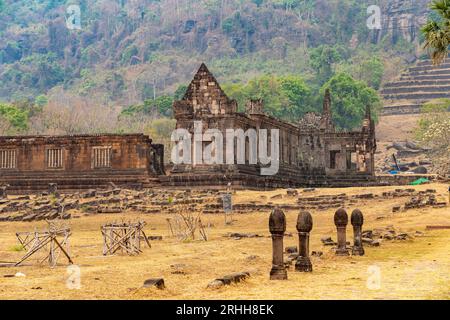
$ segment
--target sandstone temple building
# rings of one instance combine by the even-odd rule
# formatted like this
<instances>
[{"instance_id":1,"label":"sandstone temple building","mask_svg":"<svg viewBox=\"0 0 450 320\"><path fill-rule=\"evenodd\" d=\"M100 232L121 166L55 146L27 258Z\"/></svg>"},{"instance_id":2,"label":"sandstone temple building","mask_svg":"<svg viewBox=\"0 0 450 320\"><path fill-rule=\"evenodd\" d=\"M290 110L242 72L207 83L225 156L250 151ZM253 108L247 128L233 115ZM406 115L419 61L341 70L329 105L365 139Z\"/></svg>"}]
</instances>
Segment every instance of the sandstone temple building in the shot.
<instances>
[{"instance_id":1,"label":"sandstone temple building","mask_svg":"<svg viewBox=\"0 0 450 320\"><path fill-rule=\"evenodd\" d=\"M350 185L366 183L374 180L374 154L376 149L375 126L368 109L360 131L348 132L337 132L332 121L330 91L326 92L323 105L323 112L319 114L310 113L297 123L284 122L265 114L263 101L248 101L245 113L238 112L237 102L228 98L206 66L202 64L181 101L176 101L173 106L174 115L177 121L177 129L184 128L194 135L194 123L201 121L203 130L218 129L225 135L226 130L232 128L245 130L252 129L280 129L279 151L280 168L275 176L262 176L260 173L261 163L253 164L248 163L248 149L245 164L203 164L197 165L187 164L175 165L169 176L163 179L165 183L173 186L218 185L225 185L229 183L249 187L279 187L307 185Z\"/></svg>"},{"instance_id":2,"label":"sandstone temple building","mask_svg":"<svg viewBox=\"0 0 450 320\"><path fill-rule=\"evenodd\" d=\"M151 185L154 177L164 174L163 153L163 145L153 145L150 138L141 134L121 135L104 134L105 135L45 136L32 136L0 137L0 185L8 184L13 191L28 192L46 190L49 183L57 183L59 188L67 190L88 189L107 185L111 183L128 187Z\"/></svg>"},{"instance_id":3,"label":"sandstone temple building","mask_svg":"<svg viewBox=\"0 0 450 320\"><path fill-rule=\"evenodd\" d=\"M104 187L111 183L121 186L151 187L156 186L185 187L206 186L217 187L231 185L238 187L263 188L306 186L347 186L376 184L374 172L374 154L376 149L375 128L369 108L360 131L342 132L336 130L332 121L330 92L325 93L322 114L310 113L296 123L285 122L265 114L263 101L248 101L245 112L238 112L237 102L227 97L217 81L203 63L182 98L173 104L174 115L177 121L176 127L194 133L194 123L201 123L204 131L213 128L225 133L226 129L241 129L245 132L250 129L257 131L279 129L279 141L270 141L270 143L279 143L279 169L275 175L261 175L262 163L250 163L248 151L249 138L239 142L246 145L245 163L236 164L176 164L166 171L163 163L169 163L171 159L164 159L164 146L152 143L151 138L142 134L118 135L114 134L67 136L30 136L0 137L0 185L9 185L11 189L20 192L29 192L37 190L46 190L49 183L57 183L59 189L71 190ZM204 146L212 142L204 141Z\"/></svg>"}]
</instances>

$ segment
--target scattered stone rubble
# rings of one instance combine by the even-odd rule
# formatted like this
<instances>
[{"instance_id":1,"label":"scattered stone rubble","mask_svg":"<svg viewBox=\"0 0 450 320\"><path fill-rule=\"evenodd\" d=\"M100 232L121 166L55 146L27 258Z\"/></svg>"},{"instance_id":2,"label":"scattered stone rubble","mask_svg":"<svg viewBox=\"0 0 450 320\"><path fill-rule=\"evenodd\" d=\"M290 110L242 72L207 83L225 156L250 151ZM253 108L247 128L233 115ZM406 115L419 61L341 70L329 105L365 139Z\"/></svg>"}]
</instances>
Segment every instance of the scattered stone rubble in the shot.
<instances>
[{"instance_id":1,"label":"scattered stone rubble","mask_svg":"<svg viewBox=\"0 0 450 320\"><path fill-rule=\"evenodd\" d=\"M435 172L435 168L428 155L428 149L417 145L413 142L408 141L406 142L395 142L387 146L385 151L380 151L381 155L376 162L376 167L378 172L386 173L392 170L398 170L398 169L393 158L393 154L395 155L399 168L401 172L408 172L416 174L427 174Z\"/></svg>"},{"instance_id":2,"label":"scattered stone rubble","mask_svg":"<svg viewBox=\"0 0 450 320\"><path fill-rule=\"evenodd\" d=\"M116 188L108 190L90 190L86 192L60 195L56 198L55 193L44 193L36 195L18 196L7 196L0 200L0 221L28 221L51 220L60 217L64 219L68 219L75 215L84 214L84 215L101 214L119 214L130 210L131 211L148 214L159 213L173 213L179 211L181 206L186 210L192 210L199 211L203 209L205 204L212 202L216 203L221 201L220 191L200 191L196 192L186 191L176 191L156 190L140 191Z\"/></svg>"},{"instance_id":3,"label":"scattered stone rubble","mask_svg":"<svg viewBox=\"0 0 450 320\"><path fill-rule=\"evenodd\" d=\"M442 208L447 207L446 201L438 201L438 197L435 189L429 189L424 191L413 193L409 200L403 205L398 204L393 207L392 210L393 213L397 213L402 211L406 211L412 209L424 208L428 207L435 208Z\"/></svg>"},{"instance_id":4,"label":"scattered stone rubble","mask_svg":"<svg viewBox=\"0 0 450 320\"><path fill-rule=\"evenodd\" d=\"M252 233L228 233L223 237L232 238L236 240L239 240L243 238L260 238L264 237L264 236Z\"/></svg>"},{"instance_id":5,"label":"scattered stone rubble","mask_svg":"<svg viewBox=\"0 0 450 320\"><path fill-rule=\"evenodd\" d=\"M6 189L2 191L4 196L0 198L0 221L28 221L51 220L60 217L64 219L75 218L81 215L108 214L120 214L129 211L145 214L168 213L175 213L181 210L187 210L209 214L223 214L223 192L216 190L174 190L170 191L157 189L140 191L119 188L112 186L107 190L92 190L67 194L61 194L48 192L35 195L16 196L8 195ZM378 194L370 193L355 195L340 194L332 195L311 196L310 193L314 191L288 189L285 194L277 194L271 198L263 195L255 200L247 203L233 203L233 212L237 214L255 212L267 213L276 205L270 200L281 199L291 203L277 203L276 207L282 210L309 210L320 211L353 205L368 200L409 197L410 201L404 205L405 210L427 206L435 208L446 206L446 202L438 202L436 190L417 191L411 188L409 189L399 189ZM401 212L403 204L399 204L393 207L393 212ZM52 185L53 190L57 190L57 186Z\"/></svg>"},{"instance_id":6,"label":"scattered stone rubble","mask_svg":"<svg viewBox=\"0 0 450 320\"><path fill-rule=\"evenodd\" d=\"M417 191L411 187L407 189L396 189L393 191L384 192L380 194L367 193L350 196L344 193L335 195L324 195L312 197L299 197L297 203L299 204L299 208L303 210L317 210L321 211L331 209L344 207L347 205L354 205L361 201L378 199L379 200L384 200L407 197L417 197L421 198L426 197L436 197L436 190L430 189L423 191ZM444 203L437 203L433 206L442 206Z\"/></svg>"},{"instance_id":7,"label":"scattered stone rubble","mask_svg":"<svg viewBox=\"0 0 450 320\"><path fill-rule=\"evenodd\" d=\"M404 232L397 230L391 225L383 228L379 228L371 230L366 230L362 232L362 242L369 245L374 246L379 246L382 241L399 241L412 240L416 237L424 236L424 233L420 231L415 231L414 235Z\"/></svg>"},{"instance_id":8,"label":"scattered stone rubble","mask_svg":"<svg viewBox=\"0 0 450 320\"><path fill-rule=\"evenodd\" d=\"M383 241L400 241L413 240L414 238L421 237L426 234L420 231L415 231L413 234L400 231L395 228L391 225L385 227L381 228L377 228L372 230L366 230L362 231L361 236L361 240L364 245L368 245L374 247L379 247ZM337 243L330 237L322 237L321 241L324 246L329 246L336 247ZM351 243L347 241L347 247Z\"/></svg>"}]
</instances>

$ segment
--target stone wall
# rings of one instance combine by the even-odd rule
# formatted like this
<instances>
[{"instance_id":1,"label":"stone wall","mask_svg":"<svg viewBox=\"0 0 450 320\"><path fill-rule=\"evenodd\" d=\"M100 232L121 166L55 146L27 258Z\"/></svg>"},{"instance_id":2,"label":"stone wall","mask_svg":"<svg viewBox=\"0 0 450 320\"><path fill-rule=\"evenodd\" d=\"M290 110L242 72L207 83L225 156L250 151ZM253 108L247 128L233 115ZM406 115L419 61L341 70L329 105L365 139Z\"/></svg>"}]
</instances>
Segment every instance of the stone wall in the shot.
<instances>
[{"instance_id":1,"label":"stone wall","mask_svg":"<svg viewBox=\"0 0 450 320\"><path fill-rule=\"evenodd\" d=\"M163 152L163 146L153 145L150 138L141 134L135 135L90 135L68 136L38 136L0 137L0 158L3 154L3 159L0 159L0 184L9 184L11 190L45 190L48 183L57 183L61 189L75 189L104 186L111 182L128 185L145 183L149 177L165 174L162 160Z\"/></svg>"}]
</instances>

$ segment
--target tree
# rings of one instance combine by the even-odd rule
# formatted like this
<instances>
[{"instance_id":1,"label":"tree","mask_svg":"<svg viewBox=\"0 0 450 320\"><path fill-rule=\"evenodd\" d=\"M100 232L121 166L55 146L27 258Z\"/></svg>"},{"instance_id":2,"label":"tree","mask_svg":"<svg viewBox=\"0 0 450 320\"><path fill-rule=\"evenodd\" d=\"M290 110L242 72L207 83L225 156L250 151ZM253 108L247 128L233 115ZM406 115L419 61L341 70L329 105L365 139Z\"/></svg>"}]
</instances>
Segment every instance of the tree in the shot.
<instances>
[{"instance_id":1,"label":"tree","mask_svg":"<svg viewBox=\"0 0 450 320\"><path fill-rule=\"evenodd\" d=\"M317 79L320 86L331 78L334 72L333 68L333 64L339 62L345 58L347 54L345 49L341 46L336 46L322 45L318 47L311 50L310 55L310 62L311 66L315 71L317 75Z\"/></svg>"},{"instance_id":2,"label":"tree","mask_svg":"<svg viewBox=\"0 0 450 320\"><path fill-rule=\"evenodd\" d=\"M416 133L416 135L420 143L424 146L431 149L430 155L438 172L444 175L450 173L450 99L440 99L442 100L432 101L424 105L421 111L422 115L419 121L419 128Z\"/></svg>"},{"instance_id":3,"label":"tree","mask_svg":"<svg viewBox=\"0 0 450 320\"><path fill-rule=\"evenodd\" d=\"M310 100L311 91L302 78L298 76L292 75L280 77L266 75L251 79L245 86L238 84L229 84L222 86L227 95L237 101L241 112L243 111L245 104L250 100L263 99L265 110L268 114L278 118L290 121L294 121L299 119L307 112L312 111Z\"/></svg>"},{"instance_id":4,"label":"tree","mask_svg":"<svg viewBox=\"0 0 450 320\"><path fill-rule=\"evenodd\" d=\"M188 86L184 84L178 87L174 94L174 100L181 100L184 96L188 88Z\"/></svg>"},{"instance_id":5,"label":"tree","mask_svg":"<svg viewBox=\"0 0 450 320\"><path fill-rule=\"evenodd\" d=\"M334 76L321 88L322 97L326 88L330 88L332 99L332 107L333 119L338 129L351 130L356 128L361 125L364 118L367 106L369 106L372 111L372 116L376 121L378 118L378 113L382 105L381 101L376 91L368 86L365 82L355 80L349 75L345 73L339 73Z\"/></svg>"},{"instance_id":6,"label":"tree","mask_svg":"<svg viewBox=\"0 0 450 320\"><path fill-rule=\"evenodd\" d=\"M434 64L439 64L443 62L447 56L450 43L450 0L434 0L431 5L430 8L438 14L438 19L434 20L429 20L426 25L421 29L425 37L425 41L424 48L429 51Z\"/></svg>"},{"instance_id":7,"label":"tree","mask_svg":"<svg viewBox=\"0 0 450 320\"><path fill-rule=\"evenodd\" d=\"M344 72L349 74L355 79L363 81L367 83L371 87L376 90L379 90L382 82L384 71L384 64L381 58L374 56L369 56L366 54L361 54L363 55L353 57L348 63L338 65L336 69L340 72Z\"/></svg>"},{"instance_id":8,"label":"tree","mask_svg":"<svg viewBox=\"0 0 450 320\"><path fill-rule=\"evenodd\" d=\"M43 107L48 103L48 98L44 95L40 95L35 98L35 103L37 106L42 108Z\"/></svg>"},{"instance_id":9,"label":"tree","mask_svg":"<svg viewBox=\"0 0 450 320\"><path fill-rule=\"evenodd\" d=\"M297 120L301 118L305 113L309 112L316 111L311 105L311 90L306 84L304 80L300 77L291 75L292 76L284 76L279 79L281 92L283 96L287 98L289 105L285 110L282 117L289 120Z\"/></svg>"},{"instance_id":10,"label":"tree","mask_svg":"<svg viewBox=\"0 0 450 320\"><path fill-rule=\"evenodd\" d=\"M137 105L133 105L126 108L121 112L122 115L126 115L130 116L138 114L152 115L156 113L162 116L170 117L172 114L172 106L175 99L171 96L167 95L163 95L154 99L149 99L145 100L143 104Z\"/></svg>"},{"instance_id":11,"label":"tree","mask_svg":"<svg viewBox=\"0 0 450 320\"><path fill-rule=\"evenodd\" d=\"M0 103L0 118L3 124L8 123L10 124L12 128L19 130L26 130L28 125L28 112L20 109L12 105Z\"/></svg>"}]
</instances>

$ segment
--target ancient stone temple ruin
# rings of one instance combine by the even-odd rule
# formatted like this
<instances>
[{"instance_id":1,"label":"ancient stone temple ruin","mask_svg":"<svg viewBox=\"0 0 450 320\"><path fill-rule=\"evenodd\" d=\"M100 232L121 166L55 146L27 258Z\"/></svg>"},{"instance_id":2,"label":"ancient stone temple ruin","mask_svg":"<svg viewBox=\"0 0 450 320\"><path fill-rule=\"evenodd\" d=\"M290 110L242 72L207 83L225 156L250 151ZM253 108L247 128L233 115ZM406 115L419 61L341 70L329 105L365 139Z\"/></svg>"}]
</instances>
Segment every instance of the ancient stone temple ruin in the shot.
<instances>
[{"instance_id":1,"label":"ancient stone temple ruin","mask_svg":"<svg viewBox=\"0 0 450 320\"><path fill-rule=\"evenodd\" d=\"M19 192L46 191L49 183L56 183L59 189L67 190L86 189L107 186L111 183L123 186L138 187L151 186L157 176L164 174L163 154L164 146L152 144L152 140L147 136L141 134L119 135L106 134L102 135L50 136L30 136L0 137L0 185L9 185L8 189Z\"/></svg>"},{"instance_id":2,"label":"ancient stone temple ruin","mask_svg":"<svg viewBox=\"0 0 450 320\"><path fill-rule=\"evenodd\" d=\"M183 99L174 103L173 110L177 123L177 129L184 129L189 133L191 141L190 148L192 162L175 164L169 176L162 179L166 184L174 186L226 185L230 184L251 187L321 186L338 186L363 185L374 181L374 154L376 149L375 130L374 122L368 109L360 131L340 132L335 129L332 120L330 91L325 92L322 114L309 113L297 123L284 122L264 113L264 101L248 101L245 112L239 112L237 102L227 97L215 78L203 63L189 86ZM260 152L261 138L260 132L267 128L269 154L278 150L279 167L275 175L262 175L260 171L268 165L251 155L251 148L257 145ZM234 157L239 159L239 145L245 150L244 161L213 163L198 159L196 149L214 149L213 153L217 152L217 148L223 148L223 154L227 155L234 149ZM202 134L208 134L208 129L218 129L226 139L223 143L216 143L217 137L203 138L199 146L196 134L200 128ZM271 141L271 136L269 132L274 129L279 130L279 141ZM274 143L279 145L279 150L270 149ZM236 134L232 136L226 135L231 128ZM276 154L271 154L272 162Z\"/></svg>"},{"instance_id":3,"label":"ancient stone temple ruin","mask_svg":"<svg viewBox=\"0 0 450 320\"><path fill-rule=\"evenodd\" d=\"M214 77L203 63L186 91L182 100L174 102L173 109L177 123L176 127L187 134L188 138L176 144L188 143L189 150L182 153L191 156L192 162L177 162L180 153L172 152L172 170L164 170L164 145L153 144L149 137L141 134L118 135L112 134L68 136L32 136L0 137L0 186L8 186L7 192L22 192L47 191L49 184L56 184L59 190L70 190L100 188L112 185L123 187L187 187L198 186L218 187L232 185L236 187L265 188L308 186L325 186L342 187L380 184L374 176L374 154L376 149L375 128L369 109L360 131L342 132L336 130L332 120L330 91L325 92L322 114L310 113L296 123L281 121L264 113L264 101L248 101L245 112L239 112L237 102L227 97ZM218 161L219 150L223 151L225 161ZM204 150L209 150L215 161L205 156ZM215 135L206 136L211 129L216 129Z\"/></svg>"}]
</instances>

